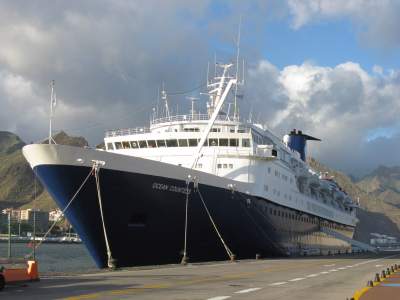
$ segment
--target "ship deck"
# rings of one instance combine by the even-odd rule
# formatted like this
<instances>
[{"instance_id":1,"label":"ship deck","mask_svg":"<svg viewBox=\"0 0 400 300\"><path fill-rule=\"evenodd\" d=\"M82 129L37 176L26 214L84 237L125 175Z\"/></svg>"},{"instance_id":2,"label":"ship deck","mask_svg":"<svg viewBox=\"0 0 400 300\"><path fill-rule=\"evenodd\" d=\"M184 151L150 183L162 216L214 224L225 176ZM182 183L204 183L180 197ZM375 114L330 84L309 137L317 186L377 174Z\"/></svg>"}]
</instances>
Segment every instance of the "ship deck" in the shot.
<instances>
[{"instance_id":1,"label":"ship deck","mask_svg":"<svg viewBox=\"0 0 400 300\"><path fill-rule=\"evenodd\" d=\"M76 274L42 275L40 282L30 283L22 285L7 286L0 295L8 299L94 299L197 299L201 300L248 299L295 299L324 299L328 300L352 298L354 291L363 287L376 273L385 268L400 262L400 253L388 255L347 255L324 257L313 257L288 259L246 260L234 262L223 262L198 264L158 266L126 269L115 271L101 271L89 274Z\"/></svg>"}]
</instances>

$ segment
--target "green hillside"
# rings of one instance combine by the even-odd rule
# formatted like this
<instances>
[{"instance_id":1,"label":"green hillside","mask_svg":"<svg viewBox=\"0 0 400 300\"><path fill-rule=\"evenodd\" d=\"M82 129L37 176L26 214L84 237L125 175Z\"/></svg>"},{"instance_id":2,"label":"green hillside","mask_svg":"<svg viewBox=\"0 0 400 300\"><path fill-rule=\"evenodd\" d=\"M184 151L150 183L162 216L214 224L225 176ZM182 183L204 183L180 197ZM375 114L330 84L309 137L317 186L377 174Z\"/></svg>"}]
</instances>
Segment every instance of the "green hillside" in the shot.
<instances>
[{"instance_id":1,"label":"green hillside","mask_svg":"<svg viewBox=\"0 0 400 300\"><path fill-rule=\"evenodd\" d=\"M10 132L0 131L0 209L11 207L16 208L30 208L34 206L44 210L48 210L56 207L56 205L47 192L43 188L40 183L36 180L36 190L37 194L36 201L34 201L35 182L33 172L23 156L21 150L25 143L16 135ZM59 144L73 145L82 147L88 145L87 141L81 137L70 137L64 132L60 132L54 136L54 140Z\"/></svg>"}]
</instances>

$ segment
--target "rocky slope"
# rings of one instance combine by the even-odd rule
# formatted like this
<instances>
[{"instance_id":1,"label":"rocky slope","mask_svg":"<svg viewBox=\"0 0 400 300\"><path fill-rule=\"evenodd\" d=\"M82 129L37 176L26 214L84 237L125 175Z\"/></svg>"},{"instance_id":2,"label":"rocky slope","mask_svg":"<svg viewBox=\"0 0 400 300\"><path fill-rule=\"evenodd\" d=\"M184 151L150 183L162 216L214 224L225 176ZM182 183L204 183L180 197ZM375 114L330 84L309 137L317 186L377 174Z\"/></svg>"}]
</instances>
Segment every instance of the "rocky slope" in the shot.
<instances>
[{"instance_id":1,"label":"rocky slope","mask_svg":"<svg viewBox=\"0 0 400 300\"><path fill-rule=\"evenodd\" d=\"M0 131L0 210L8 207L19 208L17 207L29 208L34 206L44 210L48 210L57 207L54 202L38 181L36 181L36 202L35 199L35 185L34 174L23 156L21 150L25 143L16 135L10 132ZM87 141L81 137L70 137L64 132L60 132L54 136L54 140L59 144L73 145L82 147L88 145Z\"/></svg>"},{"instance_id":2,"label":"rocky slope","mask_svg":"<svg viewBox=\"0 0 400 300\"><path fill-rule=\"evenodd\" d=\"M389 191L387 190L382 190L378 197L371 191L377 188L376 180L371 180L371 185L369 185L365 182L361 184L353 182L349 176L331 169L318 162L310 157L309 162L312 168L320 172L327 172L332 175L341 187L356 201L359 199L360 204L360 208L357 215L360 221L357 227L355 235L357 239L365 242L369 242L371 232L381 233L395 236L400 238L400 210L386 200L388 199L383 195Z\"/></svg>"}]
</instances>

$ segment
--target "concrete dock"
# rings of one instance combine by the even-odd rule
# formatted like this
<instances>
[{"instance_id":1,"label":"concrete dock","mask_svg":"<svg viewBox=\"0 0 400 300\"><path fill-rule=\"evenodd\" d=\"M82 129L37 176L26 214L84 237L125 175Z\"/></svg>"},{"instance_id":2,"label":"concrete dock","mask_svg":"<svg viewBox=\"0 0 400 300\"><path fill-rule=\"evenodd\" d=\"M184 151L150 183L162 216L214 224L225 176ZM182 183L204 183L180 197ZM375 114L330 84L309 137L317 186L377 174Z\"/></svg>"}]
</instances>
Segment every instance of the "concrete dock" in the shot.
<instances>
[{"instance_id":1,"label":"concrete dock","mask_svg":"<svg viewBox=\"0 0 400 300\"><path fill-rule=\"evenodd\" d=\"M197 299L201 300L248 299L281 299L334 300L351 298L355 291L366 286L367 282L379 271L392 265L400 263L400 254L385 255L346 255L330 257L246 260L234 262L219 262L200 264L172 265L156 267L134 268L115 271L101 271L89 274L43 275L40 282L36 282L7 286L0 294L1 299L154 299Z\"/></svg>"}]
</instances>

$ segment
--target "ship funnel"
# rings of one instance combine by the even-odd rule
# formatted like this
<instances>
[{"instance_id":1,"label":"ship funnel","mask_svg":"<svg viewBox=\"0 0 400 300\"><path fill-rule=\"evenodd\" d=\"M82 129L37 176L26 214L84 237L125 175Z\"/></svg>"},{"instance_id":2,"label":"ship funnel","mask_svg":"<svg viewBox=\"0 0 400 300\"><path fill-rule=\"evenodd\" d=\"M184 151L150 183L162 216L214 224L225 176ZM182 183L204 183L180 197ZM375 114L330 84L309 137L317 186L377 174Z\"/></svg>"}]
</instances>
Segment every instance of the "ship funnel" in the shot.
<instances>
[{"instance_id":1,"label":"ship funnel","mask_svg":"<svg viewBox=\"0 0 400 300\"><path fill-rule=\"evenodd\" d=\"M294 129L289 133L288 137L287 146L292 150L297 151L300 155L301 158L304 162L306 159L305 149L308 140L318 141L322 141L320 139L304 134L303 134L301 130L296 131L296 129Z\"/></svg>"}]
</instances>

